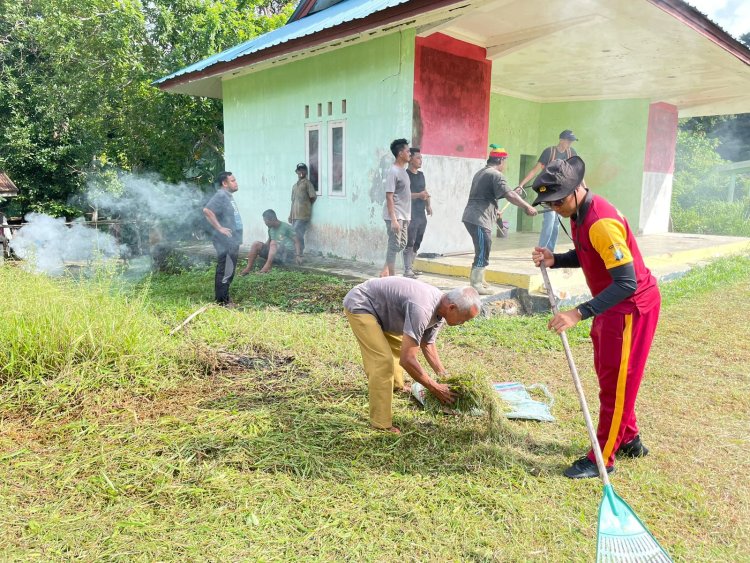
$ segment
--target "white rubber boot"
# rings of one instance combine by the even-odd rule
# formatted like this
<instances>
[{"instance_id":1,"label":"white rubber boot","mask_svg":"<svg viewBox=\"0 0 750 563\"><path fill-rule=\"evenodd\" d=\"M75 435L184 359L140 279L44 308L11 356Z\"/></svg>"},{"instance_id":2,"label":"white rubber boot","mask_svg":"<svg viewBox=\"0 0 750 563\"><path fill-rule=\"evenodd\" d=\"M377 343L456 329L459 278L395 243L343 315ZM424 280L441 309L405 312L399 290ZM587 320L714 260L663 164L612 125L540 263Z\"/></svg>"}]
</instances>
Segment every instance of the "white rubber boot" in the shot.
<instances>
[{"instance_id":1,"label":"white rubber boot","mask_svg":"<svg viewBox=\"0 0 750 563\"><path fill-rule=\"evenodd\" d=\"M484 288L482 284L482 280L484 275L484 268L472 268L470 276L470 281L471 287L475 289L479 295L490 295L494 293L491 290Z\"/></svg>"},{"instance_id":2,"label":"white rubber boot","mask_svg":"<svg viewBox=\"0 0 750 563\"><path fill-rule=\"evenodd\" d=\"M404 277L415 279L418 277L413 270L413 263L415 256L415 252L412 250L404 250L403 256L404 266Z\"/></svg>"}]
</instances>

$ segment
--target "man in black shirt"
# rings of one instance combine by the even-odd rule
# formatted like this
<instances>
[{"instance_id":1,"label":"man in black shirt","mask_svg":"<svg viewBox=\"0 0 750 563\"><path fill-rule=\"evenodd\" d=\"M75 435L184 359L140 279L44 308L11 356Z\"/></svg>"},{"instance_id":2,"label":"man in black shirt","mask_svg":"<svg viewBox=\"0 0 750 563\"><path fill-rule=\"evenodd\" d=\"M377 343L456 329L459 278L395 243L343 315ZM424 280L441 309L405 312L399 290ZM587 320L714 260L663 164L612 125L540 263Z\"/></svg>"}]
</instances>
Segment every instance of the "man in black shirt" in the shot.
<instances>
[{"instance_id":1,"label":"man in black shirt","mask_svg":"<svg viewBox=\"0 0 750 563\"><path fill-rule=\"evenodd\" d=\"M566 160L577 155L576 151L572 148L572 143L578 140L575 134L570 130L566 129L560 133L558 145L545 148L534 167L519 184L519 188L523 186L530 180L536 176L544 167L556 160ZM538 246L554 251L559 233L559 222L557 213L550 210L545 210Z\"/></svg>"},{"instance_id":2,"label":"man in black shirt","mask_svg":"<svg viewBox=\"0 0 750 563\"><path fill-rule=\"evenodd\" d=\"M408 227L408 238L403 257L404 261L404 277L417 278L416 274L413 270L413 262L421 245L427 223L427 216L432 214L430 203L430 196L426 189L426 183L424 175L420 170L422 163L422 156L419 147L411 147L411 158L407 170L410 180L410 186L412 203L411 212L411 221Z\"/></svg>"},{"instance_id":3,"label":"man in black shirt","mask_svg":"<svg viewBox=\"0 0 750 563\"><path fill-rule=\"evenodd\" d=\"M240 246L243 239L243 226L240 214L232 194L238 190L238 184L232 173L224 171L216 178L220 188L211 198L204 207L203 212L207 220L213 228L212 239L217 255L217 264L215 278L215 301L226 308L234 306L229 296L229 287L233 279L236 269Z\"/></svg>"}]
</instances>

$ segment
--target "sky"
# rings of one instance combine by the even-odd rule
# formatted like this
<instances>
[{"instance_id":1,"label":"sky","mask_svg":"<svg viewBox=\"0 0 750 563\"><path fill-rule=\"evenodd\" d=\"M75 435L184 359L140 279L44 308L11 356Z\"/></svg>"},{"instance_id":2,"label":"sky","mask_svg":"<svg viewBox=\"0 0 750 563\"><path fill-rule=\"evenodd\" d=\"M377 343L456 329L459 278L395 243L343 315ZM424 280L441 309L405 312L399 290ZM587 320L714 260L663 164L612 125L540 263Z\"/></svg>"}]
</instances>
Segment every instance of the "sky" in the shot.
<instances>
[{"instance_id":1,"label":"sky","mask_svg":"<svg viewBox=\"0 0 750 563\"><path fill-rule=\"evenodd\" d=\"M712 20L736 38L746 33L750 32L750 0L687 0L687 3L693 6L706 15Z\"/></svg>"}]
</instances>

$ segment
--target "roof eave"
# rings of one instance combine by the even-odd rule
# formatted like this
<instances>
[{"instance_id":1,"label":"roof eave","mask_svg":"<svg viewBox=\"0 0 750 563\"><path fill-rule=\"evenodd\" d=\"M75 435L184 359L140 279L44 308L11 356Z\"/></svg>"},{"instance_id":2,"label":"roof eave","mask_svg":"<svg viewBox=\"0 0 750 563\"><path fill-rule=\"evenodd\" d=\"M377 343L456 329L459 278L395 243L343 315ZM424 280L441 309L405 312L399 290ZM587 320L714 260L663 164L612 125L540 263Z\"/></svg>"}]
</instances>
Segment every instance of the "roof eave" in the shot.
<instances>
[{"instance_id":1,"label":"roof eave","mask_svg":"<svg viewBox=\"0 0 750 563\"><path fill-rule=\"evenodd\" d=\"M311 35L298 38L240 57L231 61L217 63L199 71L184 74L156 84L161 90L168 91L178 86L199 80L219 75L263 62L267 60L307 49L363 32L385 25L413 17L454 4L461 4L463 0L414 0L372 14L364 18L350 21L331 28L325 29Z\"/></svg>"},{"instance_id":2,"label":"roof eave","mask_svg":"<svg viewBox=\"0 0 750 563\"><path fill-rule=\"evenodd\" d=\"M728 52L750 67L750 49L708 18L695 8L680 0L647 0L652 4L678 19Z\"/></svg>"}]
</instances>

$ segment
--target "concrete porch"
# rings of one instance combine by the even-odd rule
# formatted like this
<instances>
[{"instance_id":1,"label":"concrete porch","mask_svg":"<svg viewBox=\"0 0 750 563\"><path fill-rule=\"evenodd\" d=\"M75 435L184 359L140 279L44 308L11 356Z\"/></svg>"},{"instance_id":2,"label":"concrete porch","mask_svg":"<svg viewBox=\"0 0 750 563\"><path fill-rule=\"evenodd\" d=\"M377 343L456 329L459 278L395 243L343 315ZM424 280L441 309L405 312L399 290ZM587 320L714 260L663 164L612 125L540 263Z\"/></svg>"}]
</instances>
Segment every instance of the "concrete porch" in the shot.
<instances>
[{"instance_id":1,"label":"concrete porch","mask_svg":"<svg viewBox=\"0 0 750 563\"><path fill-rule=\"evenodd\" d=\"M750 238L674 233L663 233L637 236L637 240L647 266L660 281L678 277L705 261L722 256L750 253ZM504 239L495 237L489 265L486 270L486 281L501 286L511 286L527 292L531 296L543 294L543 282L541 274L531 261L531 251L538 241L538 233L521 233L517 232ZM418 258L415 263L415 269L429 274L466 279L470 273L473 251L468 250L464 253L456 253L431 259ZM582 272L578 269L564 269L549 271L552 284L563 303L574 303L588 299L589 293ZM556 251L564 252L574 245L561 229Z\"/></svg>"}]
</instances>

